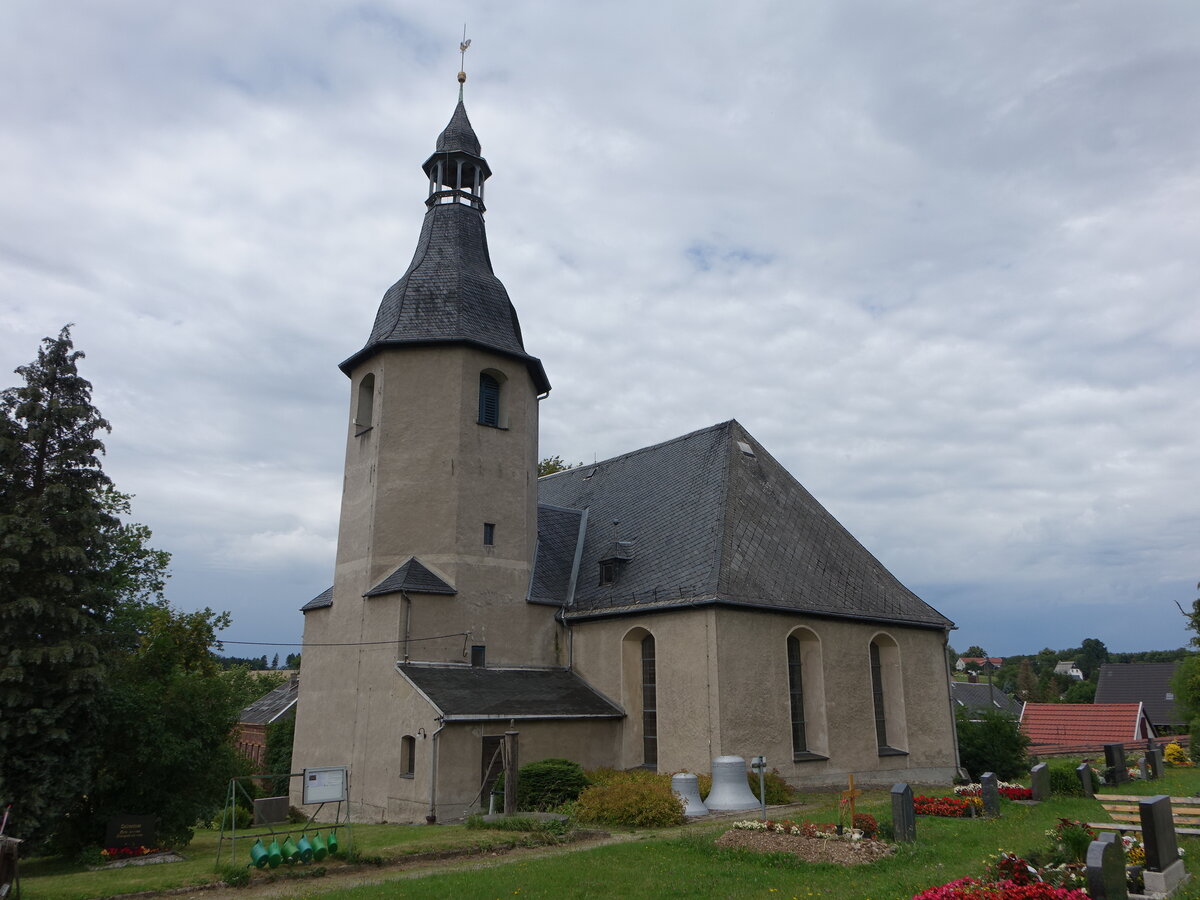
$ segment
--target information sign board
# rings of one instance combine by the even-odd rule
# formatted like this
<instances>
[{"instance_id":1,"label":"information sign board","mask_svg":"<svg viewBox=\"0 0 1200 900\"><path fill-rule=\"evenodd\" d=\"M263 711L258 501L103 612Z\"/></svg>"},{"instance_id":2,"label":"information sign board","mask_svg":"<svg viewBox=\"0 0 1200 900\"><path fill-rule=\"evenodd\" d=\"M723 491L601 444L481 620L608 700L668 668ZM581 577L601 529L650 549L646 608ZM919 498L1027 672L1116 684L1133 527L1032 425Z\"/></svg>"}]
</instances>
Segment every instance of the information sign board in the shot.
<instances>
[{"instance_id":1,"label":"information sign board","mask_svg":"<svg viewBox=\"0 0 1200 900\"><path fill-rule=\"evenodd\" d=\"M303 773L303 805L329 802L341 802L347 800L347 767L343 766L306 768Z\"/></svg>"}]
</instances>

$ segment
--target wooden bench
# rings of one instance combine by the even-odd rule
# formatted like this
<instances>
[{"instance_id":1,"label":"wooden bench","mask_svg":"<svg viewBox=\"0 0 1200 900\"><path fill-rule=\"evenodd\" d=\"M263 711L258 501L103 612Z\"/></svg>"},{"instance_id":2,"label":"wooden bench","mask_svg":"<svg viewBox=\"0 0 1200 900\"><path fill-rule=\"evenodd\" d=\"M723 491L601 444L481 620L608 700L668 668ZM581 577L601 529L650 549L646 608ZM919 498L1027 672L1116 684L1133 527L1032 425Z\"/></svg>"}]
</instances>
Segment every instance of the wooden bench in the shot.
<instances>
[{"instance_id":1,"label":"wooden bench","mask_svg":"<svg viewBox=\"0 0 1200 900\"><path fill-rule=\"evenodd\" d=\"M1100 801L1103 808L1114 821L1101 823L1093 822L1087 823L1090 828L1101 830L1114 830L1120 832L1142 832L1138 802L1149 798L1145 796L1129 795L1097 795L1096 799ZM1200 797L1170 797L1174 825L1177 834L1196 836L1200 836Z\"/></svg>"}]
</instances>

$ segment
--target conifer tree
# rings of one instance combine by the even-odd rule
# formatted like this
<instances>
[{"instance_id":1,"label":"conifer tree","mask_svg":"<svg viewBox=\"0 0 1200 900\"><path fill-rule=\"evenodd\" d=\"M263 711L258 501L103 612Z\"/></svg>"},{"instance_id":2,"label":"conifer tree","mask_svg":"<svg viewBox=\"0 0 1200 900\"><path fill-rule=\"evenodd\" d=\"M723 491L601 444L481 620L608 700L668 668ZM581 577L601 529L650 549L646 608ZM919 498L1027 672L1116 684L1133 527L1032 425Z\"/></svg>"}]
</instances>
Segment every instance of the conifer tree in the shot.
<instances>
[{"instance_id":1,"label":"conifer tree","mask_svg":"<svg viewBox=\"0 0 1200 900\"><path fill-rule=\"evenodd\" d=\"M122 526L112 510L114 495L98 459L104 448L99 435L110 427L91 403L91 385L78 374L76 363L84 354L74 350L68 327L55 339L45 338L35 361L16 370L26 383L0 393L0 801L13 804L13 827L26 838L43 837L67 798L87 788L99 711L95 702L102 685L103 630L116 608L105 543Z\"/></svg>"}]
</instances>

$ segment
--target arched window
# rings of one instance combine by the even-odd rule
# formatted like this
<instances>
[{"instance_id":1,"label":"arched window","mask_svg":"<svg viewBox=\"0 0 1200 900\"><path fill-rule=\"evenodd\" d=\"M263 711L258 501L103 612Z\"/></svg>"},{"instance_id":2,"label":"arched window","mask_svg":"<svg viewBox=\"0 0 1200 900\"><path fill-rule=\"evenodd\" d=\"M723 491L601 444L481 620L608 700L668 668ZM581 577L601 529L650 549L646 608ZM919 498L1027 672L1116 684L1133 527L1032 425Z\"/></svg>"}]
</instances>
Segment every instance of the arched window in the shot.
<instances>
[{"instance_id":1,"label":"arched window","mask_svg":"<svg viewBox=\"0 0 1200 900\"><path fill-rule=\"evenodd\" d=\"M356 427L356 435L360 435L373 427L374 390L375 378L373 372L365 375L359 384L357 398L356 413L354 423Z\"/></svg>"},{"instance_id":2,"label":"arched window","mask_svg":"<svg viewBox=\"0 0 1200 900\"><path fill-rule=\"evenodd\" d=\"M498 428L500 424L500 382L490 374L484 372L479 375L479 403L478 420L479 424Z\"/></svg>"},{"instance_id":3,"label":"arched window","mask_svg":"<svg viewBox=\"0 0 1200 900\"><path fill-rule=\"evenodd\" d=\"M869 661L877 743L880 756L904 754L907 740L902 678L898 646L894 640L885 634L878 634L869 644Z\"/></svg>"},{"instance_id":4,"label":"arched window","mask_svg":"<svg viewBox=\"0 0 1200 900\"><path fill-rule=\"evenodd\" d=\"M794 635L787 638L788 672L788 679L790 703L792 744L794 754L803 754L809 750L806 736L801 651L799 639Z\"/></svg>"},{"instance_id":5,"label":"arched window","mask_svg":"<svg viewBox=\"0 0 1200 900\"><path fill-rule=\"evenodd\" d=\"M404 735L401 741L401 758L400 773L401 777L411 778L414 777L415 765L415 737L411 735Z\"/></svg>"},{"instance_id":6,"label":"arched window","mask_svg":"<svg viewBox=\"0 0 1200 900\"><path fill-rule=\"evenodd\" d=\"M643 747L643 765L649 768L657 769L657 727L655 641L652 635L647 634L641 641L641 664Z\"/></svg>"},{"instance_id":7,"label":"arched window","mask_svg":"<svg viewBox=\"0 0 1200 900\"><path fill-rule=\"evenodd\" d=\"M828 759L828 735L824 699L824 681L821 642L815 633L807 628L797 628L788 636L786 644L789 708L794 762Z\"/></svg>"}]
</instances>

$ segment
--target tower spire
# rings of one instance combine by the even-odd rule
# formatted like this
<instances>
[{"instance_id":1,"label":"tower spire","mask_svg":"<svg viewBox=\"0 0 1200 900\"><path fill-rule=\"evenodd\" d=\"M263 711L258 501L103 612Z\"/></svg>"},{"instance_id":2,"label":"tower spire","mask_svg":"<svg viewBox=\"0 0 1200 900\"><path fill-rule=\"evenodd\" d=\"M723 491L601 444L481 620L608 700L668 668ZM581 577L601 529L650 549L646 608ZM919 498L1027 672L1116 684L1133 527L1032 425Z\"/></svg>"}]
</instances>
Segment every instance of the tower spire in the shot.
<instances>
[{"instance_id":1,"label":"tower spire","mask_svg":"<svg viewBox=\"0 0 1200 900\"><path fill-rule=\"evenodd\" d=\"M458 81L460 85L458 101L462 104L464 97L464 85L466 80L465 65L465 53L470 46L471 40L466 37L466 25L464 22L463 38L460 44L460 70L458 74Z\"/></svg>"}]
</instances>

